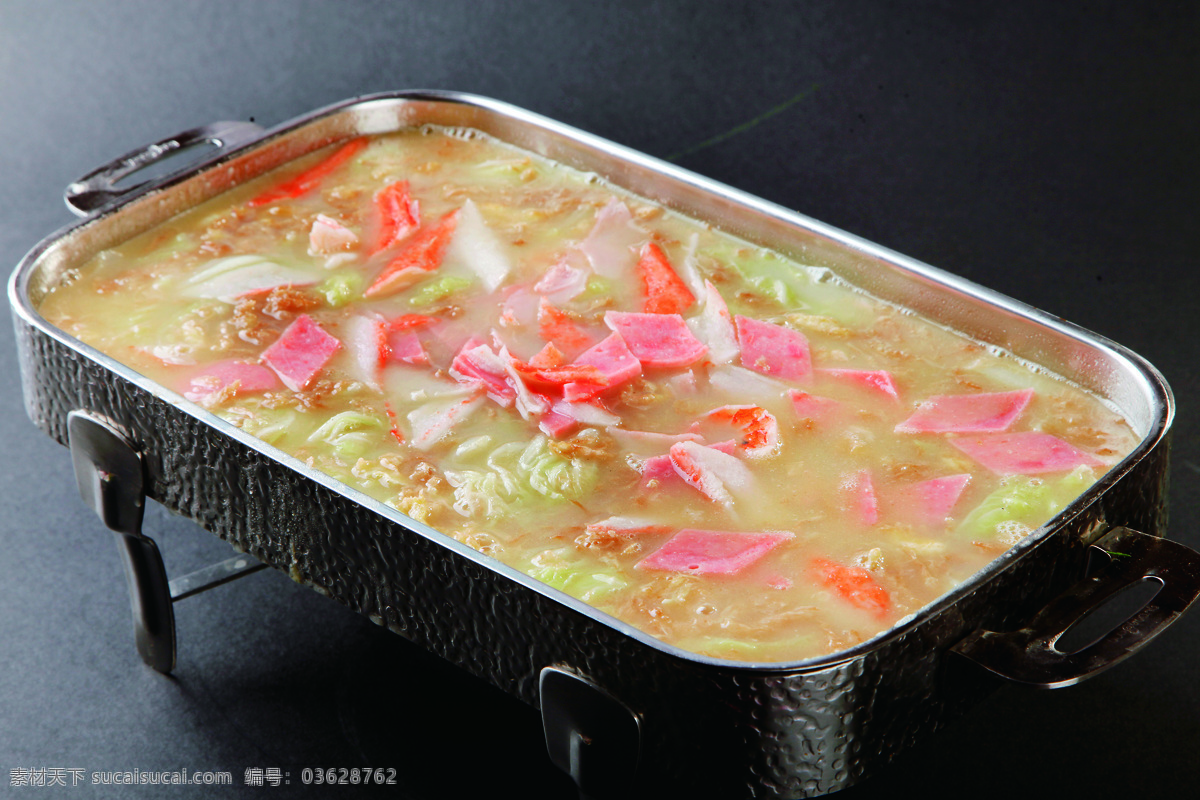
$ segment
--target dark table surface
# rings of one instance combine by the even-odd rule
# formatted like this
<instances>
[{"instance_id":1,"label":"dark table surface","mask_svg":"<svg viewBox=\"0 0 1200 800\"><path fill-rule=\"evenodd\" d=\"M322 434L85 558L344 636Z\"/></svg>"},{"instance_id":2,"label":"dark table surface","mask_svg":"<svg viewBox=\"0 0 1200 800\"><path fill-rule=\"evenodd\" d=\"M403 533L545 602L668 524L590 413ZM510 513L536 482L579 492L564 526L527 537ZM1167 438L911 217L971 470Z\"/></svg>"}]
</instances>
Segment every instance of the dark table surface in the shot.
<instances>
[{"instance_id":1,"label":"dark table surface","mask_svg":"<svg viewBox=\"0 0 1200 800\"><path fill-rule=\"evenodd\" d=\"M423 0L403 3L6 2L0 16L0 262L12 268L35 242L69 221L60 193L70 181L135 146L220 118L271 124L364 92L443 87L501 98L751 192L1043 308L1133 348L1162 369L1179 399L1172 473L1172 537L1200 549L1200 414L1199 148L1200 112L1200 8L1193 3L1121 4L1075 9L1075 4L849 3L489 3ZM127 598L112 539L76 497L68 453L36 430L24 416L11 331L3 327L0 423L8 455L0 482L0 797L359 797L364 788L307 790L296 781L302 767L386 766L398 770L398 797L433 798L521 792L526 797L573 797L572 786L547 763L537 713L275 572L264 572L178 604L179 667L170 679L142 667L132 649ZM933 796L1193 797L1200 780L1200 613L1192 612L1144 653L1078 687L1047 693L1008 687L847 795L880 798L911 787ZM120 787L14 788L14 769L230 770L235 787L172 792ZM155 507L147 517L173 575L228 556L219 539ZM246 768L288 769L292 785L254 789L242 785Z\"/></svg>"}]
</instances>

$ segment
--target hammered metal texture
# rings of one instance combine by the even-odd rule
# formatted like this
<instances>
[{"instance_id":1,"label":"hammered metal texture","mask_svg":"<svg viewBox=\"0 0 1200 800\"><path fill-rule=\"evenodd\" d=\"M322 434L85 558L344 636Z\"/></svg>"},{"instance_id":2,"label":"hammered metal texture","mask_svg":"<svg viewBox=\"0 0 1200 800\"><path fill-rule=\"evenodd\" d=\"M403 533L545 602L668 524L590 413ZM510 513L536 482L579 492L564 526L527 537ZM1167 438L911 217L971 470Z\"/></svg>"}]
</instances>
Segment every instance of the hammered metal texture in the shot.
<instances>
[{"instance_id":1,"label":"hammered metal texture","mask_svg":"<svg viewBox=\"0 0 1200 800\"><path fill-rule=\"evenodd\" d=\"M837 791L877 770L917 740L931 733L996 685L994 679L948 650L973 629L1015 629L1084 573L1087 545L1113 524L1162 535L1168 446L1165 438L1087 508L985 580L955 593L958 600L839 663L820 669L766 669L712 664L625 632L597 613L588 613L508 578L482 557L473 560L277 461L119 375L13 308L28 416L45 432L66 445L66 414L80 408L109 418L143 451L149 496L262 560L536 707L539 670L549 665L581 672L643 718L642 782L672 797L691 791L703 796L800 798ZM272 139L278 157L259 151L204 174L159 199L124 209L109 222L140 226L146 213L168 213L170 203L192 204L289 156L282 151L310 140ZM372 104L351 103L353 124L318 111L310 138L341 134L375 112L382 127L411 122L408 111L391 109L396 97ZM533 131L530 149L540 140L553 158L563 133ZM451 114L473 114L473 102L451 97ZM696 188L685 181L677 200L696 203ZM421 115L445 106L446 96L419 105ZM49 261L44 250L23 268L33 272ZM482 124L491 112L446 124ZM518 134L546 124L516 121ZM629 154L616 158L623 175Z\"/></svg>"},{"instance_id":2,"label":"hammered metal texture","mask_svg":"<svg viewBox=\"0 0 1200 800\"><path fill-rule=\"evenodd\" d=\"M1166 438L1095 502L1004 570L922 623L855 658L818 671L784 671L711 665L645 643L596 618L547 597L408 529L264 455L128 381L16 316L15 321L27 410L34 424L65 445L67 413L84 408L115 421L144 453L150 497L189 517L232 544L536 707L538 671L549 665L565 666L586 675L643 717L642 777L648 787L698 788L730 797L806 798L843 789L880 768L916 741L934 731L992 688L992 680L947 650L976 627L1000 630L1015 628L1084 573L1087 544L1109 525L1129 525L1159 535L1165 522Z\"/></svg>"}]
</instances>

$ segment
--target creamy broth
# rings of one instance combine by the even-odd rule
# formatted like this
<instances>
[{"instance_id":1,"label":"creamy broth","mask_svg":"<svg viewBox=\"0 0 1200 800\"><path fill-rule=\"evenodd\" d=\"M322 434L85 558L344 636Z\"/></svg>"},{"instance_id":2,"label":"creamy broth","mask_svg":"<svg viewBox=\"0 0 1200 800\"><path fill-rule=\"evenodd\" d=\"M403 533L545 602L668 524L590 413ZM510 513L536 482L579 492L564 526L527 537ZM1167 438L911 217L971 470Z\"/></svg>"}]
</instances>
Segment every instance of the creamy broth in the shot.
<instances>
[{"instance_id":1,"label":"creamy broth","mask_svg":"<svg viewBox=\"0 0 1200 800\"><path fill-rule=\"evenodd\" d=\"M881 632L955 587L1064 508L1137 443L1118 415L1077 386L848 287L822 266L798 264L579 173L472 132L422 128L334 146L240 187L94 258L46 298L39 311L63 330L199 403L226 420L435 529L671 643L706 655L750 661L789 661L837 652Z\"/></svg>"}]
</instances>

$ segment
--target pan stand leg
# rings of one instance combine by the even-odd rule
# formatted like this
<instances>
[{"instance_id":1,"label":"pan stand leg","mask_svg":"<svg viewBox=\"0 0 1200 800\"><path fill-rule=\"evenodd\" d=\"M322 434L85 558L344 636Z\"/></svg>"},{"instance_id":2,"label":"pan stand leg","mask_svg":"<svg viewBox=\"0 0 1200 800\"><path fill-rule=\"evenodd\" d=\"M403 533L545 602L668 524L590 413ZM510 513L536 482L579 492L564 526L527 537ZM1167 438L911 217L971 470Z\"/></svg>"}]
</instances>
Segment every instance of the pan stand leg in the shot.
<instances>
[{"instance_id":1,"label":"pan stand leg","mask_svg":"<svg viewBox=\"0 0 1200 800\"><path fill-rule=\"evenodd\" d=\"M140 453L109 423L86 412L74 411L68 417L69 440L77 483L82 498L114 533L129 589L137 650L143 661L158 672L169 673L175 665L175 624L165 569L156 543L141 532L145 501L143 467Z\"/></svg>"},{"instance_id":2,"label":"pan stand leg","mask_svg":"<svg viewBox=\"0 0 1200 800\"><path fill-rule=\"evenodd\" d=\"M73 411L68 416L69 441L77 484L82 498L114 534L128 585L137 651L144 663L161 673L168 673L174 668L176 659L176 630L172 603L266 567L249 556L239 556L169 582L157 544L141 531L145 505L144 472L141 454L112 423L86 411Z\"/></svg>"},{"instance_id":3,"label":"pan stand leg","mask_svg":"<svg viewBox=\"0 0 1200 800\"><path fill-rule=\"evenodd\" d=\"M548 753L553 763L572 777L578 787L581 800L627 796L633 787L639 759L641 739L640 718L619 701L589 680L571 671L556 666L542 669L539 683L541 708Z\"/></svg>"}]
</instances>

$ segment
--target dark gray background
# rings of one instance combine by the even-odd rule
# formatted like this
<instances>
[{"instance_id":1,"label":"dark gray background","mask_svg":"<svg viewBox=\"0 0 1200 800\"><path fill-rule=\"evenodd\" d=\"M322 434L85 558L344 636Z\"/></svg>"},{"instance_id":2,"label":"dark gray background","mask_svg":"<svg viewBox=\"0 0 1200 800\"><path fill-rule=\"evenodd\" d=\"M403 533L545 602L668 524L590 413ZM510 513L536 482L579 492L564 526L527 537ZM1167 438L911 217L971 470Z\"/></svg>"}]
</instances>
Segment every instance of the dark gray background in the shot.
<instances>
[{"instance_id":1,"label":"dark gray background","mask_svg":"<svg viewBox=\"0 0 1200 800\"><path fill-rule=\"evenodd\" d=\"M0 263L13 266L39 239L69 221L60 192L71 180L133 147L217 119L252 119L269 126L331 102L372 91L444 87L494 96L677 163L976 281L1095 330L1145 355L1165 373L1179 400L1172 474L1172 537L1198 548L1200 302L1197 297L1200 70L1200 16L1194 3L1088 5L924 3L492 3L440 0L402 3L6 2L0 10ZM5 385L0 394L6 459L0 486L0 797L359 796L363 788L308 793L294 783L302 766L397 768L403 796L429 798L521 792L525 797L571 797L571 787L546 762L537 714L276 573L264 573L178 604L179 668L170 680L141 667L131 646L126 592L113 544L75 495L67 452L38 433L23 415L11 334L4 326L0 349ZM934 796L1191 797L1200 781L1200 613L1193 612L1144 653L1082 686L1051 693L1007 687L945 733L924 743L847 797L891 797L910 787ZM291 769L292 787L183 792L9 788L11 768L230 770L239 785L247 766ZM175 574L226 556L227 546L191 524L152 509L147 520Z\"/></svg>"}]
</instances>

